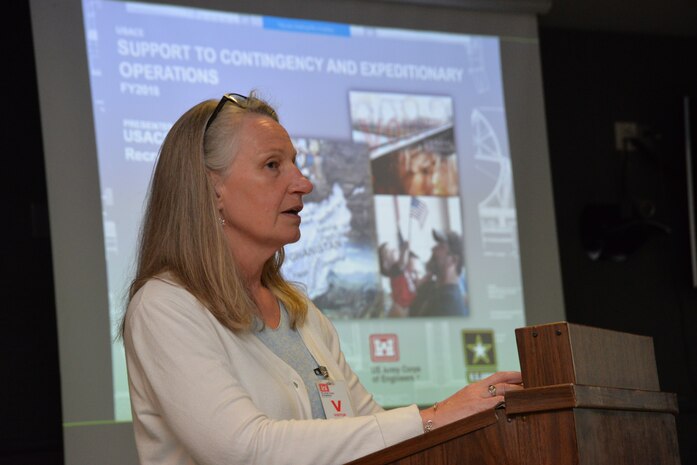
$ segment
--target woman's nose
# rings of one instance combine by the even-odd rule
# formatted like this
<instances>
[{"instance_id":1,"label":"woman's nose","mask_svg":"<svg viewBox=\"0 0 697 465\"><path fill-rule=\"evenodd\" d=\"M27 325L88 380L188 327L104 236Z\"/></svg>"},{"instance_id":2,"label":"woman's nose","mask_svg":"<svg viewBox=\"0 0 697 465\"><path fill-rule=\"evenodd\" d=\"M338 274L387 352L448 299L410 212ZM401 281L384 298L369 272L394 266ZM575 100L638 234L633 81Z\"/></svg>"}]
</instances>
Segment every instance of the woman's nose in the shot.
<instances>
[{"instance_id":1,"label":"woman's nose","mask_svg":"<svg viewBox=\"0 0 697 465\"><path fill-rule=\"evenodd\" d=\"M313 189L313 185L309 179L296 167L296 176L291 185L291 189L294 193L296 192L302 195L306 195L310 193Z\"/></svg>"}]
</instances>

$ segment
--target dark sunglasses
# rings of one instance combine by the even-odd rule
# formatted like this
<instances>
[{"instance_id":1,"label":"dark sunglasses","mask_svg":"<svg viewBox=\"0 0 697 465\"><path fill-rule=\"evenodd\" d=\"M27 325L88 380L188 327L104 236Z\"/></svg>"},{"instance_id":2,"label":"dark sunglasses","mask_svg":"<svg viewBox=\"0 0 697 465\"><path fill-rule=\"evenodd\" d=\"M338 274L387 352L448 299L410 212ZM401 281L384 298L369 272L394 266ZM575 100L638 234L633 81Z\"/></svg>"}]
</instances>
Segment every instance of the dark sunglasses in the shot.
<instances>
[{"instance_id":1,"label":"dark sunglasses","mask_svg":"<svg viewBox=\"0 0 697 465\"><path fill-rule=\"evenodd\" d=\"M228 93L224 94L215 109L209 117L204 130L204 134L206 132L221 110L225 104L225 103L230 102L238 107L245 109L247 106L248 97L240 94L234 93Z\"/></svg>"}]
</instances>

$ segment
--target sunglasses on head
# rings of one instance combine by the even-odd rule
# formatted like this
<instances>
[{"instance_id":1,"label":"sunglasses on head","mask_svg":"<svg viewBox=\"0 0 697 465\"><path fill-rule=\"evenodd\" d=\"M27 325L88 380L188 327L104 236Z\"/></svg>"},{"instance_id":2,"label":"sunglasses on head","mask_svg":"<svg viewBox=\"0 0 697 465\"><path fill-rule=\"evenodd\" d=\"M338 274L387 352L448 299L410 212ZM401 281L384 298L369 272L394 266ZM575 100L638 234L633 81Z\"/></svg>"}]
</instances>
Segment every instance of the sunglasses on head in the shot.
<instances>
[{"instance_id":1,"label":"sunglasses on head","mask_svg":"<svg viewBox=\"0 0 697 465\"><path fill-rule=\"evenodd\" d=\"M221 110L226 103L229 102L241 108L247 108L248 97L240 94L234 93L228 93L223 95L221 99L215 109L209 117L204 130L204 134L206 132Z\"/></svg>"}]
</instances>

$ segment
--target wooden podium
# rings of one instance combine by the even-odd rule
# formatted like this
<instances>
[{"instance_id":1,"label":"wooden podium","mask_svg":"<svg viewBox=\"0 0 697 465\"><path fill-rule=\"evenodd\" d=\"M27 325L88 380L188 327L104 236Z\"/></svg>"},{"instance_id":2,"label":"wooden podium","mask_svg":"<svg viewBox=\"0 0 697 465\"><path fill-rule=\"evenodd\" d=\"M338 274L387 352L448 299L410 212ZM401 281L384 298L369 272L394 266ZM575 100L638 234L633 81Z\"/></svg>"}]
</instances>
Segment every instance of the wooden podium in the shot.
<instances>
[{"instance_id":1,"label":"wooden podium","mask_svg":"<svg viewBox=\"0 0 697 465\"><path fill-rule=\"evenodd\" d=\"M674 415L678 414L676 395L660 392L651 338L568 323L564 322L518 329L516 335L522 375L525 389L507 393L505 407L475 415L354 461L350 465L380 465L385 464L420 465L680 465Z\"/></svg>"}]
</instances>

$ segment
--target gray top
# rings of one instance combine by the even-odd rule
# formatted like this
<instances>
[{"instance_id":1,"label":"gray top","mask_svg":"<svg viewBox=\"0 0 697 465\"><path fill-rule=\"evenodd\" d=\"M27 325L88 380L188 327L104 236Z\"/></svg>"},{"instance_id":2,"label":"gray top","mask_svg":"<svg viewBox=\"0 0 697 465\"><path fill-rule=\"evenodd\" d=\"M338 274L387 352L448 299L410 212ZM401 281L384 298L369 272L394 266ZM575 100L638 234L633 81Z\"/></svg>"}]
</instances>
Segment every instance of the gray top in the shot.
<instances>
[{"instance_id":1,"label":"gray top","mask_svg":"<svg viewBox=\"0 0 697 465\"><path fill-rule=\"evenodd\" d=\"M290 328L288 313L280 301L280 321L278 327L274 329L265 324L263 330L256 332L257 336L270 350L291 367L300 375L304 382L309 396L313 418L326 418L315 382L326 378L315 374L314 369L319 366L307 348L298 331Z\"/></svg>"}]
</instances>

